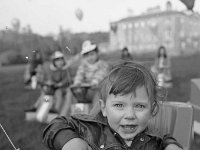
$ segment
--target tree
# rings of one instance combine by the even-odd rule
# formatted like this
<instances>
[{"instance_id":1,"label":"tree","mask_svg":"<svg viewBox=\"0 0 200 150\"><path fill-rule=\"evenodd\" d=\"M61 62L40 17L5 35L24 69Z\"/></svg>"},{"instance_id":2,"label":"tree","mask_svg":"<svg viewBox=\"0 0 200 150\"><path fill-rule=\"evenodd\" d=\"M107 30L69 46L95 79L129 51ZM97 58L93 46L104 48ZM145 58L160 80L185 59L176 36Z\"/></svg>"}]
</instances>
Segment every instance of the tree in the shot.
<instances>
[{"instance_id":1,"label":"tree","mask_svg":"<svg viewBox=\"0 0 200 150\"><path fill-rule=\"evenodd\" d=\"M13 30L18 33L19 33L20 29L20 20L18 18L14 18L14 20L13 18L11 22Z\"/></svg>"},{"instance_id":2,"label":"tree","mask_svg":"<svg viewBox=\"0 0 200 150\"><path fill-rule=\"evenodd\" d=\"M28 34L32 34L32 30L30 25L28 24L27 26L22 28L22 33Z\"/></svg>"}]
</instances>

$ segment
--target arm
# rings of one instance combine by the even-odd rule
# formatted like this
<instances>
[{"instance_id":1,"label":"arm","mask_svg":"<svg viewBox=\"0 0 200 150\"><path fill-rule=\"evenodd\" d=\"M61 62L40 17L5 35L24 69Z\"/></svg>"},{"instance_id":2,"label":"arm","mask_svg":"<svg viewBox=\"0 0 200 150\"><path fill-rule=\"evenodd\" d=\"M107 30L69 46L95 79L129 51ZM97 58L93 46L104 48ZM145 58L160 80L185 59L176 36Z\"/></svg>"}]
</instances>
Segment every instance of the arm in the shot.
<instances>
[{"instance_id":1,"label":"arm","mask_svg":"<svg viewBox=\"0 0 200 150\"><path fill-rule=\"evenodd\" d=\"M78 68L78 69L76 73L76 75L74 79L74 84L80 84L84 78L85 69L84 68L84 64L81 64Z\"/></svg>"},{"instance_id":2,"label":"arm","mask_svg":"<svg viewBox=\"0 0 200 150\"><path fill-rule=\"evenodd\" d=\"M67 87L72 84L72 80L69 69L70 68L66 68L64 71L63 76L62 74L63 78L62 81L58 83L58 86L61 87Z\"/></svg>"},{"instance_id":3,"label":"arm","mask_svg":"<svg viewBox=\"0 0 200 150\"><path fill-rule=\"evenodd\" d=\"M40 64L37 68L37 75L36 73L37 79L38 81L42 81L43 75L43 66L41 65Z\"/></svg>"},{"instance_id":4,"label":"arm","mask_svg":"<svg viewBox=\"0 0 200 150\"><path fill-rule=\"evenodd\" d=\"M107 75L108 71L108 64L107 64L103 62L101 63L100 63L98 68L99 68L97 72L95 73L93 78L91 82L92 85L96 85L100 83L100 80L101 82L106 75Z\"/></svg>"},{"instance_id":5,"label":"arm","mask_svg":"<svg viewBox=\"0 0 200 150\"><path fill-rule=\"evenodd\" d=\"M58 150L62 149L65 144L69 141L74 138L79 138L78 129L78 125L77 121L71 118L59 117L55 119L54 119L45 129L43 133L43 143L50 149Z\"/></svg>"},{"instance_id":6,"label":"arm","mask_svg":"<svg viewBox=\"0 0 200 150\"><path fill-rule=\"evenodd\" d=\"M163 139L163 144L164 150L182 150L183 149L181 145L177 142L175 138L172 137L168 134L164 136Z\"/></svg>"},{"instance_id":7,"label":"arm","mask_svg":"<svg viewBox=\"0 0 200 150\"><path fill-rule=\"evenodd\" d=\"M184 150L178 146L174 144L172 144L168 145L165 149L166 150Z\"/></svg>"},{"instance_id":8,"label":"arm","mask_svg":"<svg viewBox=\"0 0 200 150\"><path fill-rule=\"evenodd\" d=\"M38 78L39 83L40 82L44 82L50 80L51 80L51 74L50 76L51 72L50 74L49 64L45 64L41 66L40 65L40 70Z\"/></svg>"},{"instance_id":9,"label":"arm","mask_svg":"<svg viewBox=\"0 0 200 150\"><path fill-rule=\"evenodd\" d=\"M72 78L70 73L70 69L67 69L66 74L67 77L66 78L64 82L66 85L67 83L67 87L68 86L72 84Z\"/></svg>"},{"instance_id":10,"label":"arm","mask_svg":"<svg viewBox=\"0 0 200 150\"><path fill-rule=\"evenodd\" d=\"M79 138L74 138L72 139L65 144L62 149L63 150L92 150L90 146L83 140Z\"/></svg>"}]
</instances>

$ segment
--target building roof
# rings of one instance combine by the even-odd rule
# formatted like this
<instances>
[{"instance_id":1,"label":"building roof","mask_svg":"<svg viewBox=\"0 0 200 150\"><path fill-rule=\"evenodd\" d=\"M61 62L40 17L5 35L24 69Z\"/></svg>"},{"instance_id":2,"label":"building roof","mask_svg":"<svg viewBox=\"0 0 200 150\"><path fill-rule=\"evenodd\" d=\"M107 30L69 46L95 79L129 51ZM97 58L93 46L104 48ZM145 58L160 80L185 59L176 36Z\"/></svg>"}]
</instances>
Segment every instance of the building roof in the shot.
<instances>
[{"instance_id":1,"label":"building roof","mask_svg":"<svg viewBox=\"0 0 200 150\"><path fill-rule=\"evenodd\" d=\"M154 17L168 16L171 15L180 15L189 16L185 14L187 13L176 11L159 11L161 12L147 13L136 16L133 16L125 18L122 19L112 23L117 23L126 22L138 20L143 19ZM198 14L198 16L200 20L200 16Z\"/></svg>"}]
</instances>

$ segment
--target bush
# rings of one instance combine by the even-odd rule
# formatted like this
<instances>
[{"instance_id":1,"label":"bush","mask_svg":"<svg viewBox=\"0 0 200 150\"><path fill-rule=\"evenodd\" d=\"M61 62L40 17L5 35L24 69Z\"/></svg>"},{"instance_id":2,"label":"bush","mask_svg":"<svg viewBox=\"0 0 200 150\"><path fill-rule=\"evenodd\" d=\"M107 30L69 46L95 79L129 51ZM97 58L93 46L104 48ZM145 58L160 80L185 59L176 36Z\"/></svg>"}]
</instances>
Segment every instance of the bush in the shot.
<instances>
[{"instance_id":1,"label":"bush","mask_svg":"<svg viewBox=\"0 0 200 150\"><path fill-rule=\"evenodd\" d=\"M2 63L2 65L12 65L21 64L25 64L27 62L24 56L23 56L18 52L12 51L10 51L6 53L4 59Z\"/></svg>"}]
</instances>

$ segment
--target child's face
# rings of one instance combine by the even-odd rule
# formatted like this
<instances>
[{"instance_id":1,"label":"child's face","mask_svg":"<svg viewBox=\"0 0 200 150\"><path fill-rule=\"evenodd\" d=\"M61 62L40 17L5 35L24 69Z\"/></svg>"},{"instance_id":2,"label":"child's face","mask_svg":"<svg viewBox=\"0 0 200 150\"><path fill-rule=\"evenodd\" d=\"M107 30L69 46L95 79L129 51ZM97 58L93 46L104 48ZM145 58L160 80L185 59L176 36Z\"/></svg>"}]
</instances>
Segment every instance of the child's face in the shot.
<instances>
[{"instance_id":1,"label":"child's face","mask_svg":"<svg viewBox=\"0 0 200 150\"><path fill-rule=\"evenodd\" d=\"M64 62L63 58L59 58L61 59L56 59L55 62L56 67L58 68L62 68L64 66Z\"/></svg>"},{"instance_id":2,"label":"child's face","mask_svg":"<svg viewBox=\"0 0 200 150\"><path fill-rule=\"evenodd\" d=\"M113 129L124 139L126 143L128 143L139 133L143 131L147 126L148 122L150 119L152 115L151 114L151 104L144 86L142 86L136 88L135 94L130 94L121 96L120 94L116 96L112 94L107 97L106 103L102 102L104 101L99 101L101 102L101 106L102 112L105 117L107 117L109 125Z\"/></svg>"},{"instance_id":3,"label":"child's face","mask_svg":"<svg viewBox=\"0 0 200 150\"><path fill-rule=\"evenodd\" d=\"M93 64L96 62L98 55L96 51L92 51L84 55L84 58L88 63Z\"/></svg>"}]
</instances>

